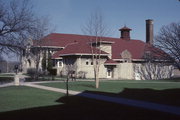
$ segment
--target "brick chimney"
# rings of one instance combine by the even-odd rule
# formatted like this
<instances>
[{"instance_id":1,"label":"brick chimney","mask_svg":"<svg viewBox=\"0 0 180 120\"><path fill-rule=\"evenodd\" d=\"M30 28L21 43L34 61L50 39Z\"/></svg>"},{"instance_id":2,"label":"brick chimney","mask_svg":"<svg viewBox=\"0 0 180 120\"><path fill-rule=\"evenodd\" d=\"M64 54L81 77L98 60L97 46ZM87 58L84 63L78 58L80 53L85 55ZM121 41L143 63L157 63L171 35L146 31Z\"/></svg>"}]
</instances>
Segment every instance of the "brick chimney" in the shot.
<instances>
[{"instance_id":1,"label":"brick chimney","mask_svg":"<svg viewBox=\"0 0 180 120\"><path fill-rule=\"evenodd\" d=\"M147 19L146 22L146 43L151 44L149 45L153 45L153 36L154 38L153 33L153 20L151 19Z\"/></svg>"},{"instance_id":2,"label":"brick chimney","mask_svg":"<svg viewBox=\"0 0 180 120\"><path fill-rule=\"evenodd\" d=\"M130 40L130 31L133 30L129 28L125 26L122 28L118 30L121 31L121 37L119 37L126 40Z\"/></svg>"}]
</instances>

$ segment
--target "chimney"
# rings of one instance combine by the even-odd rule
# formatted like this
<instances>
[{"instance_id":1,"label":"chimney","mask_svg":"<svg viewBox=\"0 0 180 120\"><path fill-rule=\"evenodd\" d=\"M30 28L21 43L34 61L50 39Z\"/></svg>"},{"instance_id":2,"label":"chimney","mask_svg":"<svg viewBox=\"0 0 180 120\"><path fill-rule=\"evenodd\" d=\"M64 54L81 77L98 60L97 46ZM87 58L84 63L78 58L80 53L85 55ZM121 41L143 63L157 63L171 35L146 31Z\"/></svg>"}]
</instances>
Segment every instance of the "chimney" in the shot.
<instances>
[{"instance_id":1,"label":"chimney","mask_svg":"<svg viewBox=\"0 0 180 120\"><path fill-rule=\"evenodd\" d=\"M125 26L122 28L118 30L121 31L121 37L119 37L126 40L130 40L130 31L133 30L129 28Z\"/></svg>"},{"instance_id":2,"label":"chimney","mask_svg":"<svg viewBox=\"0 0 180 120\"><path fill-rule=\"evenodd\" d=\"M151 19L147 19L146 22L146 43L151 44L149 45L153 45L153 36L154 38L153 33L153 20Z\"/></svg>"}]
</instances>

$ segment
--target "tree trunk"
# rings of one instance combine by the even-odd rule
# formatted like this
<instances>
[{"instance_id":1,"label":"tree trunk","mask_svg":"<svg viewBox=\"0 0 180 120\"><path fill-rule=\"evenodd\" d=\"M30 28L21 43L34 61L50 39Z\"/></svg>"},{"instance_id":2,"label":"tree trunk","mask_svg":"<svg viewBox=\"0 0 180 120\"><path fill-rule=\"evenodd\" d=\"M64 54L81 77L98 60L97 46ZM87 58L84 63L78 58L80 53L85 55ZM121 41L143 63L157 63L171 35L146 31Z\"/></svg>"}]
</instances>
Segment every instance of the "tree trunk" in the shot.
<instances>
[{"instance_id":1,"label":"tree trunk","mask_svg":"<svg viewBox=\"0 0 180 120\"><path fill-rule=\"evenodd\" d=\"M95 73L94 72L95 76L95 80L96 88L99 88L99 70L97 66L96 67L94 71Z\"/></svg>"},{"instance_id":2,"label":"tree trunk","mask_svg":"<svg viewBox=\"0 0 180 120\"><path fill-rule=\"evenodd\" d=\"M95 78L96 84L96 88L99 88L99 77L97 77Z\"/></svg>"},{"instance_id":3,"label":"tree trunk","mask_svg":"<svg viewBox=\"0 0 180 120\"><path fill-rule=\"evenodd\" d=\"M68 98L69 94L69 74L67 75L66 86L66 95Z\"/></svg>"}]
</instances>

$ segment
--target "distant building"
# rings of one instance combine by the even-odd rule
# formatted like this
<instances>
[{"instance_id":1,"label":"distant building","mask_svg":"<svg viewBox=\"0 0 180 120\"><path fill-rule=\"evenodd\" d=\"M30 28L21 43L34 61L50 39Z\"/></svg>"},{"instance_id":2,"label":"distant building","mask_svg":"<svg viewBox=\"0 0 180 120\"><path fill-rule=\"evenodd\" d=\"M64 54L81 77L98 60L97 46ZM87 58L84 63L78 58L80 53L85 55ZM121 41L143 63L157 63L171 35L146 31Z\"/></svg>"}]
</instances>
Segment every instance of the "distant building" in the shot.
<instances>
[{"instance_id":1,"label":"distant building","mask_svg":"<svg viewBox=\"0 0 180 120\"><path fill-rule=\"evenodd\" d=\"M97 42L89 41L95 38L92 36L82 35L70 34L66 34L54 33L50 34L44 38L40 44L34 43L32 48L40 47L46 52L44 54L51 53L52 58L54 65L54 67L57 71L57 75L67 75L67 69L71 68L70 69L76 72L76 76L79 77L94 78L94 73L92 55L92 51L98 51L101 55L100 65L100 69L99 78L126 79L141 79L140 75L134 68L135 64L137 66L145 62L144 60L144 56L153 46L153 20L146 20L146 42L140 41L142 40L131 39L130 34L131 29L125 26L123 28L119 29L120 33L120 38L105 37L101 37L101 41ZM25 60L24 61L24 68L32 68L36 66L30 58ZM40 63L39 68L42 69L42 65ZM43 52L42 55L43 57ZM42 62L42 57L41 60Z\"/></svg>"},{"instance_id":2,"label":"distant building","mask_svg":"<svg viewBox=\"0 0 180 120\"><path fill-rule=\"evenodd\" d=\"M0 73L4 73L8 72L8 63L6 61L2 60L1 62L0 60Z\"/></svg>"},{"instance_id":3,"label":"distant building","mask_svg":"<svg viewBox=\"0 0 180 120\"><path fill-rule=\"evenodd\" d=\"M7 61L4 60L0 61L0 73L10 73L14 72L14 67L15 65L19 65L19 62Z\"/></svg>"}]
</instances>

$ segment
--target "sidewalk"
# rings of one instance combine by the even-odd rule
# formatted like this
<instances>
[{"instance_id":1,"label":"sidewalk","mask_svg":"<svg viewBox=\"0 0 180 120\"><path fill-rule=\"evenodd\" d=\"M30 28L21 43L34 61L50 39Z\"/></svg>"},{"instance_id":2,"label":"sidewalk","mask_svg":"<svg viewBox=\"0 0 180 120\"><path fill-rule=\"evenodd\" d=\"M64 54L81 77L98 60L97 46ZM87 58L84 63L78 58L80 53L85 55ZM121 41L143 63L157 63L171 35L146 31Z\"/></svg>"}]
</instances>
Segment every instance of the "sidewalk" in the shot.
<instances>
[{"instance_id":1,"label":"sidewalk","mask_svg":"<svg viewBox=\"0 0 180 120\"><path fill-rule=\"evenodd\" d=\"M118 97L117 99L117 97L113 97L101 95L88 93L83 93L83 92L68 90L69 94L74 95L76 95L89 98L99 100L121 104L137 107L153 110L155 110L159 111L173 114L178 115L180 115L180 107L165 105L149 102L142 101L138 100L134 100L123 98ZM51 91L63 93L66 93L66 90L64 89L55 88L51 87L44 86L30 83L25 83L22 85L30 87L38 88Z\"/></svg>"},{"instance_id":2,"label":"sidewalk","mask_svg":"<svg viewBox=\"0 0 180 120\"><path fill-rule=\"evenodd\" d=\"M14 82L12 82L10 83L0 84L0 88L3 87L13 86L14 84Z\"/></svg>"},{"instance_id":3,"label":"sidewalk","mask_svg":"<svg viewBox=\"0 0 180 120\"><path fill-rule=\"evenodd\" d=\"M37 88L47 90L55 92L58 92L66 94L66 90L64 89L56 88L45 86L35 84L29 83L23 83L25 84L21 84L25 86ZM77 95L81 93L81 92L69 90L69 92L68 90L69 94L73 95Z\"/></svg>"}]
</instances>

